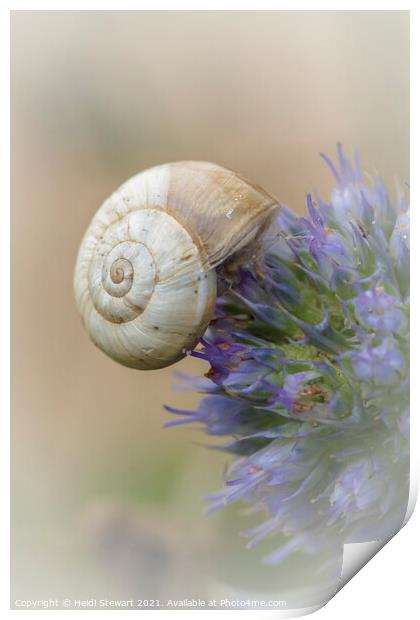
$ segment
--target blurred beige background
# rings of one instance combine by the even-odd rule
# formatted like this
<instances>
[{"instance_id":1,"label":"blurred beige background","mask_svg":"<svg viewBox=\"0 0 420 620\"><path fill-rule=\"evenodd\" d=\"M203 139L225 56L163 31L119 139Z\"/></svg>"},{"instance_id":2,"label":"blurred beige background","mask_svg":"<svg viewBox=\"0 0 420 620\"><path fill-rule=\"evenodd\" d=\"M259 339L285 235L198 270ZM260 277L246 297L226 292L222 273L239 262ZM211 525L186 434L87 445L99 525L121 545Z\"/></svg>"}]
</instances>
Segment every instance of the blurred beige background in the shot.
<instances>
[{"instance_id":1,"label":"blurred beige background","mask_svg":"<svg viewBox=\"0 0 420 620\"><path fill-rule=\"evenodd\" d=\"M192 408L197 397L171 389L175 381L172 369L143 373L118 366L90 344L76 313L72 290L72 273L79 241L96 208L120 183L143 168L178 159L207 159L237 170L268 189L297 212L304 209L305 193L316 188L328 196L333 178L317 154L321 151L333 154L337 140L350 152L359 147L366 169L380 171L390 185L409 178L409 12L73 12L25 11L12 14L12 529L12 599L135 594L146 599L165 591L165 579L173 583L177 594L204 594L212 581L234 584L238 562L252 580L262 551L242 552L244 541L235 535L247 525L237 510L209 517L203 515L203 496L219 488L227 456L204 448L205 436L191 428L161 429L168 416L162 409L162 402ZM178 370L201 373L206 367L190 359L178 364ZM231 554L220 551L221 532L231 531ZM199 572L204 575L200 583L193 582Z\"/></svg>"}]
</instances>

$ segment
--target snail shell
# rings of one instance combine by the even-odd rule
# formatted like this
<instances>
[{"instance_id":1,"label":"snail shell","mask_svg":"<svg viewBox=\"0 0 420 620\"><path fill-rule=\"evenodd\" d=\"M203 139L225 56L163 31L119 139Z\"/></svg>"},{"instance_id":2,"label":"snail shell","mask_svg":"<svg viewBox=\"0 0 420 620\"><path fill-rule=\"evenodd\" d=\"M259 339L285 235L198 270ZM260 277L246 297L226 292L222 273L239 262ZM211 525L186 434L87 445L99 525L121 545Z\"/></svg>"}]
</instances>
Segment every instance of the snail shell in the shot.
<instances>
[{"instance_id":1,"label":"snail shell","mask_svg":"<svg viewBox=\"0 0 420 620\"><path fill-rule=\"evenodd\" d=\"M216 268L254 240L278 205L277 201L263 190L245 180L237 174L214 164L202 162L177 162L149 169L131 178L107 199L95 215L81 243L76 264L74 283L76 302L85 327L93 342L113 359L129 367L140 369L154 369L167 366L179 360L192 350L206 329L214 312L217 290Z\"/></svg>"}]
</instances>

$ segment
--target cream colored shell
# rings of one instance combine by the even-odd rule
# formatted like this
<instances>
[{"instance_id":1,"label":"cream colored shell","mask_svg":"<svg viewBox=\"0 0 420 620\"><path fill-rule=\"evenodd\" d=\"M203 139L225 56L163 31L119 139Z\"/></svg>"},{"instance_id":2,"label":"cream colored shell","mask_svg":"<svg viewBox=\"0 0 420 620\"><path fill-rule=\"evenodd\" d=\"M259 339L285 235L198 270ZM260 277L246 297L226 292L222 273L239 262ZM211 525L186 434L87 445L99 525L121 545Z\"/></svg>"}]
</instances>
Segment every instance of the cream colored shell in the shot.
<instances>
[{"instance_id":1,"label":"cream colored shell","mask_svg":"<svg viewBox=\"0 0 420 620\"><path fill-rule=\"evenodd\" d=\"M217 289L216 267L253 241L277 205L277 201L260 188L251 184L235 173L210 163L200 162L179 162L159 166L140 173L123 184L97 211L81 243L76 265L74 283L76 301L84 324L93 342L113 359L129 367L141 369L154 369L167 366L179 360L192 350L206 329L214 312Z\"/></svg>"}]
</instances>

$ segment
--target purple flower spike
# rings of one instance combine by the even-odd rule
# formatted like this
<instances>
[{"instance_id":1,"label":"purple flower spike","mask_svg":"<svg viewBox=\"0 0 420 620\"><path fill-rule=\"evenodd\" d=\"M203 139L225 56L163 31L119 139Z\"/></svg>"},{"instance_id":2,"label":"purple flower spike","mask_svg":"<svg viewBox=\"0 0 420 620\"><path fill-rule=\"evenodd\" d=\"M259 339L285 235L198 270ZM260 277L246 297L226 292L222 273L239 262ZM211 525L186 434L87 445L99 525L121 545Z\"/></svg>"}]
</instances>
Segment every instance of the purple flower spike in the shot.
<instances>
[{"instance_id":1,"label":"purple flower spike","mask_svg":"<svg viewBox=\"0 0 420 620\"><path fill-rule=\"evenodd\" d=\"M402 524L408 499L409 463L409 421L408 396L409 228L408 209L401 190L393 200L380 179L365 183L358 157L349 160L339 146L337 165L323 155L337 182L329 202L307 196L307 217L298 217L285 207L281 211L266 243L263 264L242 264L235 281L218 300L215 319L194 355L209 363L205 381L199 379L199 390L206 392L196 412L167 409L177 417L166 425L197 423L209 434L228 438L220 448L234 455L222 490L209 498L210 511L232 503L246 503L263 515L261 523L245 534L254 553L260 541L267 538L272 542L272 551L264 559L269 564L280 564L299 552L323 558L318 572L328 571L341 552L343 543L376 540L393 535Z\"/></svg>"}]
</instances>

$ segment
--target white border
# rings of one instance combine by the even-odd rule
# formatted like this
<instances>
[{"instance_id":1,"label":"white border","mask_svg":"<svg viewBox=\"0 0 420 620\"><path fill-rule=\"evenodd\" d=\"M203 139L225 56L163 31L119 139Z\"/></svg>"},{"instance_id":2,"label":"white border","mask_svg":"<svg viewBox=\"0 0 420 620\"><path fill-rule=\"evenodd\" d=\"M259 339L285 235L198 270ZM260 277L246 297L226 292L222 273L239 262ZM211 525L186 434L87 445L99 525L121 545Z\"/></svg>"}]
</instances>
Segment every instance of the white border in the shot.
<instances>
[{"instance_id":1,"label":"white border","mask_svg":"<svg viewBox=\"0 0 420 620\"><path fill-rule=\"evenodd\" d=\"M192 0L188 1L154 0L122 0L118 2L114 0L87 0L83 2L77 1L71 2L63 0L46 0L35 3L27 0L8 2L7 10L132 10L148 10L153 11L160 10L173 11L186 10L190 11L239 10L259 11L264 10L288 10L293 11L308 10L312 11L327 10L335 11L362 10L412 10L415 5L414 1L405 1L397 2L389 0L364 2L357 0L353 2L346 2L338 0L334 1L314 3L314 2L298 0L293 1L277 0L242 0Z\"/></svg>"},{"instance_id":2,"label":"white border","mask_svg":"<svg viewBox=\"0 0 420 620\"><path fill-rule=\"evenodd\" d=\"M1 454L3 474L9 471L9 422L6 414L10 405L10 381L9 366L10 352L8 327L10 316L7 292L9 288L9 232L10 220L7 206L10 202L9 109L9 10L239 10L411 10L411 63L411 110L420 110L418 66L414 59L420 58L418 10L413 2L340 2L325 2L316 4L309 2L285 2L262 0L258 2L234 2L226 0L214 0L210 2L144 2L122 0L118 2L60 2L56 0L48 2L13 2L1 9L0 36L0 55L3 81L0 100L1 112L1 134L2 138L0 231L2 236L1 251L2 300L0 305L2 342L1 377L3 392L1 423L4 444ZM323 608L313 615L318 619L353 619L356 613L366 618L372 615L390 618L398 614L402 618L414 618L414 610L418 607L417 580L419 559L416 554L419 548L420 517L418 509L402 532L392 540ZM419 464L419 424L418 419L420 382L414 380L412 384L411 455L413 484L418 484ZM3 478L1 521L3 541L2 550L8 549L9 514L8 506L9 490L9 478L7 473ZM7 554L3 550L0 582L1 586L1 607L8 613L22 613L9 610L9 566ZM420 233L419 216L420 202L416 174L411 174L411 190L413 209L411 238L415 240ZM211 611L198 612L190 611L187 617L192 619L203 614L215 614L232 620L245 613L247 619L261 618L261 612ZM412 321L412 374L415 379L419 376L418 348L419 340L419 321ZM418 149L415 144L419 134L418 117L412 113L411 122L412 131L411 164L412 173L419 169ZM417 270L413 269L412 288L414 307L419 311ZM420 244L412 243L412 266L420 265ZM153 611L142 614L151 614L157 619L184 612ZM111 619L124 612L109 612ZM264 615L270 614L279 617L277 612L265 611ZM51 611L52 615L66 613L62 611ZM77 615L93 613L82 611ZM45 613L34 611L36 615Z\"/></svg>"}]
</instances>

